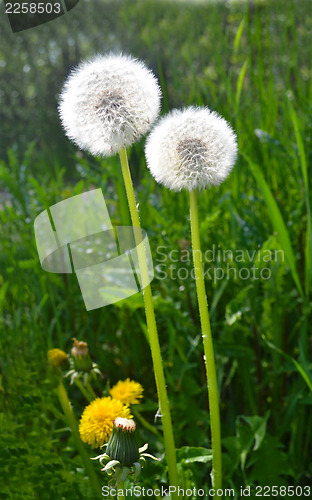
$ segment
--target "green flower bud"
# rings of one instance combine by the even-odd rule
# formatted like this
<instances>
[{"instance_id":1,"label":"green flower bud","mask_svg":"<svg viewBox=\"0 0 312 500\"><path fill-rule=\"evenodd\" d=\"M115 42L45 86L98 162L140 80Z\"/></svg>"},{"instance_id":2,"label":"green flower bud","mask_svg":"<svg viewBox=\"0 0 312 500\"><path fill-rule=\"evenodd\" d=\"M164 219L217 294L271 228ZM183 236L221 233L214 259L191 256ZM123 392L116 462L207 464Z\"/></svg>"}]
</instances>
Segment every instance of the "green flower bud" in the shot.
<instances>
[{"instance_id":1,"label":"green flower bud","mask_svg":"<svg viewBox=\"0 0 312 500\"><path fill-rule=\"evenodd\" d=\"M85 372L89 372L92 368L92 361L89 355L88 347L87 343L82 341L78 341L77 339L72 339L74 340L74 344L72 349L71 352L74 362L74 368L78 371Z\"/></svg>"},{"instance_id":2,"label":"green flower bud","mask_svg":"<svg viewBox=\"0 0 312 500\"><path fill-rule=\"evenodd\" d=\"M113 431L107 446L106 453L110 458L110 459L119 461L122 466L131 467L139 458L139 451L135 436L136 423L132 420L118 417L114 422Z\"/></svg>"}]
</instances>

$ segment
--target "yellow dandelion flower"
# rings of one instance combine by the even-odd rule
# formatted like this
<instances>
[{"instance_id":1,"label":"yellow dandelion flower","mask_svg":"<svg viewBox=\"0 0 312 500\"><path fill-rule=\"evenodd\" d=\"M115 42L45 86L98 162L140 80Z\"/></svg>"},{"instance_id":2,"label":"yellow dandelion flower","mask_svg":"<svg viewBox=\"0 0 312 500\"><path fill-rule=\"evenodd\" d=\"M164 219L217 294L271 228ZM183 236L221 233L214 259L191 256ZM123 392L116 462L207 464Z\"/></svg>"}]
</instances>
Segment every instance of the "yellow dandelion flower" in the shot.
<instances>
[{"instance_id":1,"label":"yellow dandelion flower","mask_svg":"<svg viewBox=\"0 0 312 500\"><path fill-rule=\"evenodd\" d=\"M128 406L117 400L110 397L106 397L102 398L98 398L93 401L85 408L80 421L79 428L80 436L83 442L87 443L93 446L99 447L108 441L112 433L114 420L119 417L126 418L132 418Z\"/></svg>"},{"instance_id":2,"label":"yellow dandelion flower","mask_svg":"<svg viewBox=\"0 0 312 500\"><path fill-rule=\"evenodd\" d=\"M109 391L111 396L125 404L138 404L140 403L139 399L143 397L143 388L141 384L137 382L131 380L128 378L123 381L118 381L118 383Z\"/></svg>"},{"instance_id":3,"label":"yellow dandelion flower","mask_svg":"<svg viewBox=\"0 0 312 500\"><path fill-rule=\"evenodd\" d=\"M63 351L60 349L56 348L48 351L48 360L50 365L55 368L60 366L68 361L68 355Z\"/></svg>"}]
</instances>

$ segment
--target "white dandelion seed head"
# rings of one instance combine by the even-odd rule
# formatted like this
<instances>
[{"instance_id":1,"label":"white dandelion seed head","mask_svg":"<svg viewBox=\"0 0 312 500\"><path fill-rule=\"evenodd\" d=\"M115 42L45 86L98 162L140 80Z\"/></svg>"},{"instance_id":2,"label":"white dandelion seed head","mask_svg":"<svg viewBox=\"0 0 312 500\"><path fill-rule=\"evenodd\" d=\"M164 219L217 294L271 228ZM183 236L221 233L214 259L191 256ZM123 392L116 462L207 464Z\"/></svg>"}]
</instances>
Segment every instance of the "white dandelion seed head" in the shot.
<instances>
[{"instance_id":1,"label":"white dandelion seed head","mask_svg":"<svg viewBox=\"0 0 312 500\"><path fill-rule=\"evenodd\" d=\"M171 189L178 191L182 189L192 190L196 188L202 188L213 185L219 185L229 174L236 160L237 150L236 135L226 121L222 117L206 108L195 107L191 106L182 110L174 110L162 118L148 137L145 149L147 164L156 181Z\"/></svg>"},{"instance_id":2,"label":"white dandelion seed head","mask_svg":"<svg viewBox=\"0 0 312 500\"><path fill-rule=\"evenodd\" d=\"M70 74L61 93L59 109L62 124L68 137L74 141L81 149L85 149L96 155L109 156L118 152L122 147L130 145L148 131L159 114L160 106L161 92L155 76L143 63L129 56L109 54L105 56L97 55L91 60L83 63Z\"/></svg>"}]
</instances>

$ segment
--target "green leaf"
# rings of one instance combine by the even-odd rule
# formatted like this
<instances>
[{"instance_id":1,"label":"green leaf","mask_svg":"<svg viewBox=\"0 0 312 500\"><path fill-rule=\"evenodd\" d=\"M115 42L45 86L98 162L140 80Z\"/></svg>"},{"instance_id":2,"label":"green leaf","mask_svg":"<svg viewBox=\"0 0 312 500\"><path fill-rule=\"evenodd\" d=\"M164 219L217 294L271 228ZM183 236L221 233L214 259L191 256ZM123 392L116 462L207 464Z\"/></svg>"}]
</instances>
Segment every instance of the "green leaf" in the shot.
<instances>
[{"instance_id":1,"label":"green leaf","mask_svg":"<svg viewBox=\"0 0 312 500\"><path fill-rule=\"evenodd\" d=\"M310 376L299 363L293 358L280 349L269 341L263 336L262 337L267 346L277 352L286 359L292 362L306 383L312 393L312 382Z\"/></svg>"},{"instance_id":2,"label":"green leaf","mask_svg":"<svg viewBox=\"0 0 312 500\"><path fill-rule=\"evenodd\" d=\"M227 323L231 326L242 318L243 314L249 311L249 307L247 303L246 304L246 299L249 297L254 285L249 285L244 288L227 304L226 309L226 313L225 315Z\"/></svg>"},{"instance_id":3,"label":"green leaf","mask_svg":"<svg viewBox=\"0 0 312 500\"><path fill-rule=\"evenodd\" d=\"M254 164L249 158L245 156L250 166L260 189L261 190L268 209L268 213L275 231L277 232L279 241L284 252L293 277L294 281L301 296L304 297L304 293L300 282L296 267L296 261L292 247L290 237L285 223L279 208L271 191L258 165Z\"/></svg>"},{"instance_id":4,"label":"green leaf","mask_svg":"<svg viewBox=\"0 0 312 500\"><path fill-rule=\"evenodd\" d=\"M212 461L212 450L201 447L189 447L185 446L177 450L177 461L187 463L206 463Z\"/></svg>"},{"instance_id":5,"label":"green leaf","mask_svg":"<svg viewBox=\"0 0 312 500\"><path fill-rule=\"evenodd\" d=\"M246 461L248 454L252 448L255 450L259 449L264 438L266 433L266 428L267 422L269 415L268 411L264 417L257 416L253 417L243 416L239 416L236 421L236 432L240 447L240 457L241 467L244 471ZM242 424L240 420L244 420L248 425L248 427Z\"/></svg>"},{"instance_id":6,"label":"green leaf","mask_svg":"<svg viewBox=\"0 0 312 500\"><path fill-rule=\"evenodd\" d=\"M251 428L254 434L255 444L253 449L256 450L259 448L265 436L266 432L267 421L270 413L268 411L264 417L256 416L249 417L245 416L241 416L241 418L247 422Z\"/></svg>"},{"instance_id":7,"label":"green leaf","mask_svg":"<svg viewBox=\"0 0 312 500\"><path fill-rule=\"evenodd\" d=\"M248 477L250 482L255 481L268 486L279 485L285 484L285 475L293 475L293 472L290 467L288 461L288 457L282 449L280 443L277 438L267 435L260 450L256 451L252 456L250 461L248 463L248 468L252 468Z\"/></svg>"}]
</instances>

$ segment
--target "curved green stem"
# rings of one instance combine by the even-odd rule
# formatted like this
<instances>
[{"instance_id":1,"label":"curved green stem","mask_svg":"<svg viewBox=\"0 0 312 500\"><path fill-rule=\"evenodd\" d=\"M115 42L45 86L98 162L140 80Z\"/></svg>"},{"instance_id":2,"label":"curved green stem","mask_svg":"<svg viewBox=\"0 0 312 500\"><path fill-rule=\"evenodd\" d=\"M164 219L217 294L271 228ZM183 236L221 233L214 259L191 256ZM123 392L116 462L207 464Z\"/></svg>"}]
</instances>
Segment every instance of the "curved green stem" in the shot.
<instances>
[{"instance_id":1,"label":"curved green stem","mask_svg":"<svg viewBox=\"0 0 312 500\"><path fill-rule=\"evenodd\" d=\"M217 490L222 488L222 461L221 440L220 419L218 389L215 362L209 315L205 286L203 268L201 254L198 217L197 194L196 190L190 191L190 213L192 240L193 255L197 294L202 332L208 388L208 394L210 414L211 437L213 458L212 461L212 469L213 487Z\"/></svg>"},{"instance_id":2,"label":"curved green stem","mask_svg":"<svg viewBox=\"0 0 312 500\"><path fill-rule=\"evenodd\" d=\"M156 322L151 287L149 283L144 289L143 294L150 346L158 395L163 427L164 441L168 466L168 470L170 486L175 486L178 490L178 481L175 445L169 404L161 355ZM122 170L133 227L141 229L138 210L136 203L132 181L128 163L126 149L124 148L119 151ZM141 231L135 232L135 236L138 252L138 257L142 283L148 283L148 271L145 250L142 241L142 236ZM178 498L177 494L172 494L172 498Z\"/></svg>"},{"instance_id":3,"label":"curved green stem","mask_svg":"<svg viewBox=\"0 0 312 500\"><path fill-rule=\"evenodd\" d=\"M86 384L86 387L89 392L90 395L92 399L93 400L97 398L97 396L92 387L90 382L89 380Z\"/></svg>"},{"instance_id":4,"label":"curved green stem","mask_svg":"<svg viewBox=\"0 0 312 500\"><path fill-rule=\"evenodd\" d=\"M88 475L94 492L95 498L100 498L101 492L101 487L91 462L85 450L82 442L80 438L78 426L64 386L61 380L56 390L63 411L68 424L72 431L73 438L74 438L77 449L80 455L86 471Z\"/></svg>"},{"instance_id":5,"label":"curved green stem","mask_svg":"<svg viewBox=\"0 0 312 500\"><path fill-rule=\"evenodd\" d=\"M93 401L94 398L84 386L81 382L79 378L77 377L75 377L74 381L76 385L79 389L82 394L86 399L89 403Z\"/></svg>"}]
</instances>

